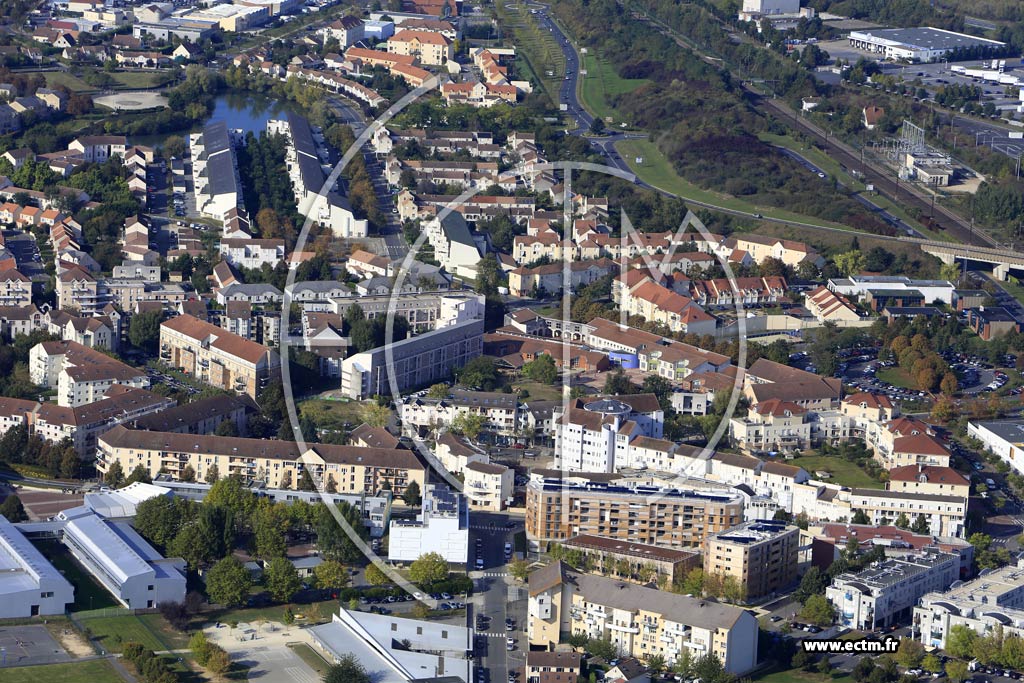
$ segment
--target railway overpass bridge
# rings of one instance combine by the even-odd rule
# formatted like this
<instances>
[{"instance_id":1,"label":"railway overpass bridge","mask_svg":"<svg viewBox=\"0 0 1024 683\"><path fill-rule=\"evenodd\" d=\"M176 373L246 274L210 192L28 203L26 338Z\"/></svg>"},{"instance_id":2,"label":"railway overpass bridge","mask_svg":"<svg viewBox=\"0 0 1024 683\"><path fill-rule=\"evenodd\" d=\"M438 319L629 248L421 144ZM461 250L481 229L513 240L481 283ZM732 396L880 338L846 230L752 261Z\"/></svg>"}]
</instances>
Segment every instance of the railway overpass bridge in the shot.
<instances>
[{"instance_id":1,"label":"railway overpass bridge","mask_svg":"<svg viewBox=\"0 0 1024 683\"><path fill-rule=\"evenodd\" d=\"M992 266L993 276L1000 280L1006 280L1011 270L1024 275L1024 253L1014 251L1008 248L1004 249L997 248L973 246L955 243L908 238L900 240L919 244L922 250L936 257L944 263L967 262L986 263Z\"/></svg>"}]
</instances>

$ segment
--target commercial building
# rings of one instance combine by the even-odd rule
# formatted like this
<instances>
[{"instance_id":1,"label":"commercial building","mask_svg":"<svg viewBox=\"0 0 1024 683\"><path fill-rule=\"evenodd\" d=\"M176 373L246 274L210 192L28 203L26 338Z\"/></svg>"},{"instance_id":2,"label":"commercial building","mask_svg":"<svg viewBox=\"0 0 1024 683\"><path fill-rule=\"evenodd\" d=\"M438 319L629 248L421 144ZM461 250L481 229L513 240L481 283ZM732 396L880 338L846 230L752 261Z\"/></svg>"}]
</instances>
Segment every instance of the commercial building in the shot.
<instances>
[{"instance_id":1,"label":"commercial building","mask_svg":"<svg viewBox=\"0 0 1024 683\"><path fill-rule=\"evenodd\" d=\"M257 28L267 23L270 19L270 10L265 6L253 6L230 4L220 4L194 10L185 15L189 20L214 21L222 31L239 32Z\"/></svg>"},{"instance_id":2,"label":"commercial building","mask_svg":"<svg viewBox=\"0 0 1024 683\"><path fill-rule=\"evenodd\" d=\"M953 294L955 287L952 283L942 280L929 280L913 279L903 276L877 276L856 275L846 278L834 278L828 280L827 286L830 291L838 294L860 298L866 296L872 290L886 291L892 294L899 293L918 292L923 298L923 303L931 304L936 301L940 301L948 305L952 303Z\"/></svg>"},{"instance_id":3,"label":"commercial building","mask_svg":"<svg viewBox=\"0 0 1024 683\"><path fill-rule=\"evenodd\" d=\"M915 632L926 647L945 648L951 628L955 626L965 626L973 630L978 636L991 635L994 630L1001 629L1004 637L1024 637L1024 568L1019 561L1016 566L1012 565L986 571L984 575L956 586L944 592L931 592L921 596L919 605L913 608Z\"/></svg>"},{"instance_id":4,"label":"commercial building","mask_svg":"<svg viewBox=\"0 0 1024 683\"><path fill-rule=\"evenodd\" d=\"M441 621L423 621L402 617L347 610L342 606L329 623L310 628L309 632L313 643L330 663L337 663L351 654L367 671L372 672L374 683L402 683L434 681L440 683L473 683L474 658L466 655L474 648L472 629Z\"/></svg>"},{"instance_id":5,"label":"commercial building","mask_svg":"<svg viewBox=\"0 0 1024 683\"><path fill-rule=\"evenodd\" d=\"M464 478L463 492L469 500L472 507L478 509L492 511L499 511L510 505L513 499L515 471L508 467L500 464L475 461L467 464L462 470Z\"/></svg>"},{"instance_id":6,"label":"commercial building","mask_svg":"<svg viewBox=\"0 0 1024 683\"><path fill-rule=\"evenodd\" d=\"M754 616L738 607L626 583L620 580L575 572L562 562L555 562L532 573L529 578L528 617L527 631L531 648L553 650L564 633L578 634L600 640L609 640L620 656L630 656L645 660L658 655L670 666L687 651L695 658L714 654L728 672L738 675L751 670L757 663L757 622Z\"/></svg>"},{"instance_id":7,"label":"commercial building","mask_svg":"<svg viewBox=\"0 0 1024 683\"><path fill-rule=\"evenodd\" d=\"M412 451L318 444L312 444L302 453L295 442L286 441L129 430L120 425L99 437L96 468L105 473L117 461L126 473L141 464L154 479L161 471L176 481L186 466L191 466L197 480L204 481L211 468L215 466L220 477L237 474L245 480L275 489L296 489L304 471L309 471L315 482L323 481L325 489L332 479L337 492L376 495L386 489L399 496L412 481L423 491L425 487L425 468Z\"/></svg>"},{"instance_id":8,"label":"commercial building","mask_svg":"<svg viewBox=\"0 0 1024 683\"><path fill-rule=\"evenodd\" d=\"M169 41L175 37L190 43L195 43L213 36L219 28L219 20L215 19L192 18L185 16L166 16L157 21L140 21L134 24L133 35L138 38L151 36L155 39Z\"/></svg>"},{"instance_id":9,"label":"commercial building","mask_svg":"<svg viewBox=\"0 0 1024 683\"><path fill-rule=\"evenodd\" d=\"M437 553L450 563L464 566L468 559L469 531L469 518L467 501L463 495L440 484L432 484L423 489L421 511L415 520L401 519L392 519L389 528L388 561L410 563L427 553Z\"/></svg>"},{"instance_id":10,"label":"commercial building","mask_svg":"<svg viewBox=\"0 0 1024 683\"><path fill-rule=\"evenodd\" d=\"M960 561L960 578L967 578L973 571L974 547L966 540L947 537L936 537L929 534L919 534L893 526L860 525L845 523L827 523L811 527L800 536L803 549L810 545L810 562L825 572L845 550L851 539L856 539L861 550L866 551L877 545L885 548L886 556L891 558L909 554L919 553L926 548L932 547L944 553L959 555Z\"/></svg>"},{"instance_id":11,"label":"commercial building","mask_svg":"<svg viewBox=\"0 0 1024 683\"><path fill-rule=\"evenodd\" d=\"M133 368L98 351L72 341L50 341L39 343L29 351L29 370L32 381L39 386L57 389L57 405L64 407L73 407L99 401L113 385L118 384L128 387L148 389L150 382L146 371Z\"/></svg>"},{"instance_id":12,"label":"commercial building","mask_svg":"<svg viewBox=\"0 0 1024 683\"><path fill-rule=\"evenodd\" d=\"M968 425L968 435L977 439L983 444L986 450L996 455L1010 466L1017 474L1024 474L1024 420L1001 420L997 421L971 421Z\"/></svg>"},{"instance_id":13,"label":"commercial building","mask_svg":"<svg viewBox=\"0 0 1024 683\"><path fill-rule=\"evenodd\" d=\"M62 615L68 605L74 602L74 588L63 576L25 537L18 528L4 517L0 515L0 618L20 618L51 615Z\"/></svg>"},{"instance_id":14,"label":"commercial building","mask_svg":"<svg viewBox=\"0 0 1024 683\"><path fill-rule=\"evenodd\" d=\"M586 534L582 534L568 539L561 544L563 548L579 550L587 557L593 557L595 572L649 584L653 575L660 586L662 576L669 586L683 579L690 570L701 567L701 554L698 550L674 548ZM624 574L618 570L623 567L627 570ZM612 571L601 571L608 567Z\"/></svg>"},{"instance_id":15,"label":"commercial building","mask_svg":"<svg viewBox=\"0 0 1024 683\"><path fill-rule=\"evenodd\" d=\"M968 326L977 333L982 340L988 341L1012 332L1019 332L1022 324L1004 307L980 307L976 309L968 309Z\"/></svg>"},{"instance_id":16,"label":"commercial building","mask_svg":"<svg viewBox=\"0 0 1024 683\"><path fill-rule=\"evenodd\" d=\"M202 132L190 135L189 140L192 168L197 210L203 215L223 222L227 220L230 211L244 208L242 191L233 144L226 123L222 121L215 121L208 124Z\"/></svg>"},{"instance_id":17,"label":"commercial building","mask_svg":"<svg viewBox=\"0 0 1024 683\"><path fill-rule=\"evenodd\" d=\"M247 395L255 399L266 385L280 376L280 359L277 353L268 347L230 333L214 325L190 315L181 315L162 323L160 330L160 356L162 361L216 387Z\"/></svg>"},{"instance_id":18,"label":"commercial building","mask_svg":"<svg viewBox=\"0 0 1024 683\"><path fill-rule=\"evenodd\" d=\"M350 203L334 186L321 194L328 176L324 171L323 164L330 161L331 151L319 130L314 132L306 118L289 111L286 120L272 120L267 123L267 132L285 134L290 142L285 159L300 214L311 217L322 225L329 228L336 237L347 238L365 237L368 233L368 223L366 219L357 220Z\"/></svg>"},{"instance_id":19,"label":"commercial building","mask_svg":"<svg viewBox=\"0 0 1024 683\"><path fill-rule=\"evenodd\" d=\"M752 600L771 595L787 587L796 580L798 563L799 528L782 522L764 521L754 521L708 536L705 544L703 566L705 575L713 575L736 578L746 600Z\"/></svg>"},{"instance_id":20,"label":"commercial building","mask_svg":"<svg viewBox=\"0 0 1024 683\"><path fill-rule=\"evenodd\" d=\"M944 590L959 578L959 556L926 549L920 553L897 558L888 558L859 571L839 574L826 589L826 598L835 606L839 623L848 627L868 631L881 627L889 627L899 622L909 620L912 610L922 596L930 592Z\"/></svg>"},{"instance_id":21,"label":"commercial building","mask_svg":"<svg viewBox=\"0 0 1024 683\"><path fill-rule=\"evenodd\" d=\"M526 489L526 533L531 542L541 545L583 534L626 540L673 548L701 548L708 535L731 528L743 521L743 499L741 495L728 489L713 490L673 488L639 484L631 486L612 477L593 474L563 479L561 470L535 472Z\"/></svg>"},{"instance_id":22,"label":"commercial building","mask_svg":"<svg viewBox=\"0 0 1024 683\"><path fill-rule=\"evenodd\" d=\"M917 27L913 28L878 29L851 31L848 37L850 47L878 55L883 59L916 63L921 63L937 61L959 50L983 48L994 51L1001 50L1006 47L1005 43L975 36L931 27Z\"/></svg>"},{"instance_id":23,"label":"commercial building","mask_svg":"<svg viewBox=\"0 0 1024 683\"><path fill-rule=\"evenodd\" d=\"M123 606L134 609L149 609L163 602L183 602L186 590L185 561L179 558L165 559L142 538L128 523L107 520L85 509L76 509L74 514L64 520L62 541L76 558L98 582L106 588Z\"/></svg>"},{"instance_id":24,"label":"commercial building","mask_svg":"<svg viewBox=\"0 0 1024 683\"><path fill-rule=\"evenodd\" d=\"M453 370L463 367L468 361L482 354L484 321L479 319L458 322L421 335L353 355L342 362L341 394L355 400L361 400L375 395L388 396L435 383L449 378Z\"/></svg>"},{"instance_id":25,"label":"commercial building","mask_svg":"<svg viewBox=\"0 0 1024 683\"><path fill-rule=\"evenodd\" d=\"M643 436L660 439L663 435L664 413L655 394L635 394L590 400L578 399L568 406L567 412L561 407L556 407L552 419L555 435L554 468L574 472L613 472L625 459L631 439Z\"/></svg>"}]
</instances>

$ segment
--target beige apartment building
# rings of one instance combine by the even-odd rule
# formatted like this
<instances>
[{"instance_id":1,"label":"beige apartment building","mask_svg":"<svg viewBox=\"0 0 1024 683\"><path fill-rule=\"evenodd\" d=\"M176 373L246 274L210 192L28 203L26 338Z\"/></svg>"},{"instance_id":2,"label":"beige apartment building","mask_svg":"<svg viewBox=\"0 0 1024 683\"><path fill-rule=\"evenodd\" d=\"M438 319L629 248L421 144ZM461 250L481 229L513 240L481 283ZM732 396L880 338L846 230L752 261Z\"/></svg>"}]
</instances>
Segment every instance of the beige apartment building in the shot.
<instances>
[{"instance_id":1,"label":"beige apartment building","mask_svg":"<svg viewBox=\"0 0 1024 683\"><path fill-rule=\"evenodd\" d=\"M198 481L205 481L211 467L216 466L219 477L238 475L249 481L264 482L268 488L295 489L305 470L329 489L331 480L337 493L375 495L387 489L399 497L410 483L416 482L421 491L425 490L426 468L410 450L315 444L300 452L296 442L286 441L133 430L118 426L99 437L96 468L105 473L117 461L124 472L130 472L140 464L154 477L162 470L177 480L185 466L191 466Z\"/></svg>"},{"instance_id":2,"label":"beige apartment building","mask_svg":"<svg viewBox=\"0 0 1024 683\"><path fill-rule=\"evenodd\" d=\"M762 521L751 521L708 537L705 548L703 569L705 574L735 578L743 590L745 600L754 600L781 590L795 581L797 575L799 536L799 528L782 522Z\"/></svg>"},{"instance_id":3,"label":"beige apartment building","mask_svg":"<svg viewBox=\"0 0 1024 683\"><path fill-rule=\"evenodd\" d=\"M463 492L469 500L471 506L476 509L499 511L504 509L513 498L514 472L511 468L499 464L474 461L467 464L462 471L464 478Z\"/></svg>"},{"instance_id":4,"label":"beige apartment building","mask_svg":"<svg viewBox=\"0 0 1024 683\"><path fill-rule=\"evenodd\" d=\"M270 348L226 331L212 324L190 315L182 315L161 323L160 337L160 357L162 361L216 387L247 395L255 399L267 384L280 376L280 360L278 354Z\"/></svg>"},{"instance_id":5,"label":"beige apartment building","mask_svg":"<svg viewBox=\"0 0 1024 683\"><path fill-rule=\"evenodd\" d=\"M530 647L553 650L564 633L578 634L597 639L608 639L621 656L631 656L646 661L658 655L670 666L687 650L694 659L714 653L728 672L739 675L750 670L757 664L758 621L749 613L737 607L624 582L617 579L575 572L562 562L555 562L532 573L529 578L527 629Z\"/></svg>"},{"instance_id":6,"label":"beige apartment building","mask_svg":"<svg viewBox=\"0 0 1024 683\"><path fill-rule=\"evenodd\" d=\"M423 65L442 66L453 57L452 42L441 34L427 31L411 30L401 30L387 40L387 48L389 53L416 57Z\"/></svg>"},{"instance_id":7,"label":"beige apartment building","mask_svg":"<svg viewBox=\"0 0 1024 683\"><path fill-rule=\"evenodd\" d=\"M626 486L603 483L599 478L585 483L557 478L535 478L526 487L526 532L531 542L540 545L584 534L677 548L702 547L708 535L731 528L743 521L743 502L740 494L724 490L704 491L643 487L631 488Z\"/></svg>"},{"instance_id":8,"label":"beige apartment building","mask_svg":"<svg viewBox=\"0 0 1024 683\"><path fill-rule=\"evenodd\" d=\"M655 573L658 585L662 585L662 578L670 586L683 579L690 570L701 567L701 552L695 549L675 549L654 545L588 535L579 535L562 542L563 547L580 551L586 557L593 558L596 573L647 584L651 581L650 571Z\"/></svg>"}]
</instances>

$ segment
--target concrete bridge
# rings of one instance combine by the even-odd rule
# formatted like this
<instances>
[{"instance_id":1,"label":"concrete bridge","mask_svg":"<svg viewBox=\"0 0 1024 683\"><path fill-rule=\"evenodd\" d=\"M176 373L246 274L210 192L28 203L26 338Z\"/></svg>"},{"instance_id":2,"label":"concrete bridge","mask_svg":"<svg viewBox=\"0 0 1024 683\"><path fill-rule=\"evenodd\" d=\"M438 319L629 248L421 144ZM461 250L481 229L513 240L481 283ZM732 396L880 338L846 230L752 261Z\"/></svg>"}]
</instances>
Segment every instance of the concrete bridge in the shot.
<instances>
[{"instance_id":1,"label":"concrete bridge","mask_svg":"<svg viewBox=\"0 0 1024 683\"><path fill-rule=\"evenodd\" d=\"M1024 273L1024 253L1014 251L1006 249L972 246L938 241L909 238L904 238L900 240L919 244L922 250L936 257L946 264L951 264L957 261L972 261L991 264L993 268L993 276L1000 280L1006 280L1009 272L1013 270Z\"/></svg>"}]
</instances>

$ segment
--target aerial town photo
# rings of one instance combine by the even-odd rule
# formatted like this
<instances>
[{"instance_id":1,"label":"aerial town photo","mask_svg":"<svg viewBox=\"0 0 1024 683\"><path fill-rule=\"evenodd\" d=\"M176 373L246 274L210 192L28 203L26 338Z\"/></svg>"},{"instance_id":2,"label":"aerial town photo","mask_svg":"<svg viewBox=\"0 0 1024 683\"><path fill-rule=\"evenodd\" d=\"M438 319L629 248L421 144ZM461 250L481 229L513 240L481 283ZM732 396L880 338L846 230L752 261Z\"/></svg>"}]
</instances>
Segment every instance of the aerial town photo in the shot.
<instances>
[{"instance_id":1,"label":"aerial town photo","mask_svg":"<svg viewBox=\"0 0 1024 683\"><path fill-rule=\"evenodd\" d=\"M1024 1L999 0L0 0L0 683L1024 683Z\"/></svg>"}]
</instances>

